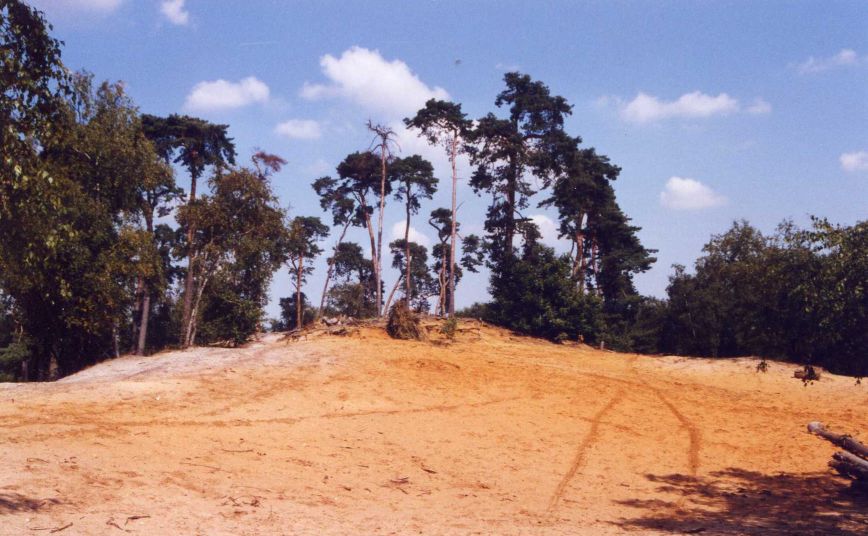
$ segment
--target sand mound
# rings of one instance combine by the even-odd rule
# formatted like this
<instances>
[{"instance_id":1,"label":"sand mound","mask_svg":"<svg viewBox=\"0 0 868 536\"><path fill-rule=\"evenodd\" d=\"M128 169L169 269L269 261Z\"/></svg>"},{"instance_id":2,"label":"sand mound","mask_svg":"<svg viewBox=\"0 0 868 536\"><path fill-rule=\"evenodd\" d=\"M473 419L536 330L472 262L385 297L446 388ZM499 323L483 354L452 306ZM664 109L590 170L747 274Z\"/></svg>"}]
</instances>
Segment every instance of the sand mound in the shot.
<instances>
[{"instance_id":1,"label":"sand mound","mask_svg":"<svg viewBox=\"0 0 868 536\"><path fill-rule=\"evenodd\" d=\"M604 534L633 533L772 534L810 533L865 534L868 529L868 497L853 492L825 466L833 447L803 431L807 421L820 420L837 430L868 434L868 385L856 386L853 379L824 374L822 381L807 387L792 377L795 366L771 362L768 373L755 373L757 360L712 360L626 355L540 341L471 322L462 322L453 343L438 339L439 323L422 323L431 341L392 341L379 326L360 326L342 336L314 331L293 341L273 335L242 349L198 349L110 361L54 384L0 386L0 534L34 534L66 527L60 534L357 534Z\"/></svg>"}]
</instances>

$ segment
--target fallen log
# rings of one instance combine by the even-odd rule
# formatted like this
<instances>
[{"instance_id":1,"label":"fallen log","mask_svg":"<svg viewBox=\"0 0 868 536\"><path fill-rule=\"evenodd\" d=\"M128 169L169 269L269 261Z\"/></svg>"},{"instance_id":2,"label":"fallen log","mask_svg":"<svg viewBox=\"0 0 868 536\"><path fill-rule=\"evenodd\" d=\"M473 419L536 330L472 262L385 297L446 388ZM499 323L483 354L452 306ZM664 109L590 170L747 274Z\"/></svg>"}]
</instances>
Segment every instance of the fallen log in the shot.
<instances>
[{"instance_id":1,"label":"fallen log","mask_svg":"<svg viewBox=\"0 0 868 536\"><path fill-rule=\"evenodd\" d=\"M833 468L841 475L850 478L860 480L868 484L868 461L862 459L847 452L837 452L833 455L833 459L829 462L829 466Z\"/></svg>"},{"instance_id":2,"label":"fallen log","mask_svg":"<svg viewBox=\"0 0 868 536\"><path fill-rule=\"evenodd\" d=\"M848 435L842 434L836 434L825 429L823 424L815 421L808 424L808 431L813 434L817 435L855 455L864 460L868 460L868 447Z\"/></svg>"}]
</instances>

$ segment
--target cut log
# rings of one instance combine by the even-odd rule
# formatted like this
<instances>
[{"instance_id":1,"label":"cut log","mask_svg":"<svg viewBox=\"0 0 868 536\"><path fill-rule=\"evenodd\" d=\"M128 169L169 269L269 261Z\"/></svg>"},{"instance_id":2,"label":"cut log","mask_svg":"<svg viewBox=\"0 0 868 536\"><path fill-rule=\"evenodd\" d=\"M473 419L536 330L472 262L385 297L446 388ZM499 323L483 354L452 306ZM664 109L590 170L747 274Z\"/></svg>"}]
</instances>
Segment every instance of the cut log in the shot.
<instances>
[{"instance_id":1,"label":"cut log","mask_svg":"<svg viewBox=\"0 0 868 536\"><path fill-rule=\"evenodd\" d=\"M807 428L810 433L817 435L838 446L858 457L864 460L868 460L868 447L848 435L838 434L827 431L821 422L810 422Z\"/></svg>"},{"instance_id":2,"label":"cut log","mask_svg":"<svg viewBox=\"0 0 868 536\"><path fill-rule=\"evenodd\" d=\"M851 478L858 479L868 483L868 461L862 459L847 452L836 452L829 464L833 468L842 475Z\"/></svg>"}]
</instances>

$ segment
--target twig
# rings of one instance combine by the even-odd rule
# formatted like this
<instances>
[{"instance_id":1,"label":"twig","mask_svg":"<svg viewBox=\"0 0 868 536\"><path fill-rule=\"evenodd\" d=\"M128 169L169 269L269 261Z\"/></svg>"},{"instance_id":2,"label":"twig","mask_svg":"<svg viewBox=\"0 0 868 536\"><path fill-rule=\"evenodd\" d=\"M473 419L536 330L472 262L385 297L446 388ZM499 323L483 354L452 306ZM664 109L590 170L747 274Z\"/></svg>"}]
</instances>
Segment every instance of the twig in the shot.
<instances>
[{"instance_id":1,"label":"twig","mask_svg":"<svg viewBox=\"0 0 868 536\"><path fill-rule=\"evenodd\" d=\"M132 521L143 519L152 517L149 515L132 515L134 516L129 516L126 518L125 525Z\"/></svg>"},{"instance_id":2,"label":"twig","mask_svg":"<svg viewBox=\"0 0 868 536\"><path fill-rule=\"evenodd\" d=\"M62 531L74 525L73 524L72 522L71 522L66 525L61 527L50 530L49 533L57 533Z\"/></svg>"},{"instance_id":3,"label":"twig","mask_svg":"<svg viewBox=\"0 0 868 536\"><path fill-rule=\"evenodd\" d=\"M187 462L179 462L183 465L194 466L212 469L212 470L225 472L226 471L218 467L202 464L193 463Z\"/></svg>"},{"instance_id":4,"label":"twig","mask_svg":"<svg viewBox=\"0 0 868 536\"><path fill-rule=\"evenodd\" d=\"M255 450L251 448L251 449L238 450L230 449L219 449L225 452L234 453L249 453L254 451Z\"/></svg>"}]
</instances>

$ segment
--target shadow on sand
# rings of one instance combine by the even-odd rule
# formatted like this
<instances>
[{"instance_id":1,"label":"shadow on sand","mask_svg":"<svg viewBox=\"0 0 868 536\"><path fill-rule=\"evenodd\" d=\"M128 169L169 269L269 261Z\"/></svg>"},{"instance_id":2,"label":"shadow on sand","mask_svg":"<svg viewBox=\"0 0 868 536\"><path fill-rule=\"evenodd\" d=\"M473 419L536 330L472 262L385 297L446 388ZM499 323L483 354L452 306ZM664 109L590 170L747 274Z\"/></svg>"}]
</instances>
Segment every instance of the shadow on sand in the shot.
<instances>
[{"instance_id":1,"label":"shadow on sand","mask_svg":"<svg viewBox=\"0 0 868 536\"><path fill-rule=\"evenodd\" d=\"M58 499L38 499L32 498L16 493L0 492L0 515L7 515L25 512L37 512L61 503Z\"/></svg>"},{"instance_id":2,"label":"shadow on sand","mask_svg":"<svg viewBox=\"0 0 868 536\"><path fill-rule=\"evenodd\" d=\"M868 533L868 493L853 487L845 481L824 473L793 474L785 473L770 475L735 468L731 468L701 477L693 477L682 475L646 475L649 480L659 484L658 491L672 495L672 501L634 499L618 503L642 510L638 517L624 520L618 524L622 529L651 530L684 534L741 534L756 535L829 534L863 536Z\"/></svg>"}]
</instances>

